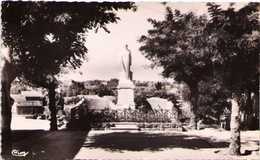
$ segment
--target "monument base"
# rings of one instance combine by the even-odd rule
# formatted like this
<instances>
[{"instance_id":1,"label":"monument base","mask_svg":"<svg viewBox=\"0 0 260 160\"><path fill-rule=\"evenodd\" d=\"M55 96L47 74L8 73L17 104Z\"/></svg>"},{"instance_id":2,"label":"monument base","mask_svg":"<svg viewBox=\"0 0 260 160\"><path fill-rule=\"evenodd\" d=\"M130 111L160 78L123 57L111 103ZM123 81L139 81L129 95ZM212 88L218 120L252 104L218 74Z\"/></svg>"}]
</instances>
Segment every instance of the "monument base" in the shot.
<instances>
[{"instance_id":1,"label":"monument base","mask_svg":"<svg viewBox=\"0 0 260 160\"><path fill-rule=\"evenodd\" d=\"M118 109L135 109L134 96L134 86L133 82L132 82L129 80L121 80L119 81L118 90L118 98L117 103Z\"/></svg>"}]
</instances>

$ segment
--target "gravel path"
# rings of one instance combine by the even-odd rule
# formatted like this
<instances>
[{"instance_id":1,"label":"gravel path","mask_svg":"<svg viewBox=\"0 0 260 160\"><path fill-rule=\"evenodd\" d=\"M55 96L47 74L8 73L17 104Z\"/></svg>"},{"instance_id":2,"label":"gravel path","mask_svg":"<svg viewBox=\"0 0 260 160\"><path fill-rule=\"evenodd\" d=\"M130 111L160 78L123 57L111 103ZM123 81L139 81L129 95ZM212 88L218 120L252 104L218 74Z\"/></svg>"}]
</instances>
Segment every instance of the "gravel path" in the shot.
<instances>
[{"instance_id":1,"label":"gravel path","mask_svg":"<svg viewBox=\"0 0 260 160\"><path fill-rule=\"evenodd\" d=\"M224 131L205 129L207 130L188 132L160 131L139 132L137 131L122 131L118 132L114 131L91 131L88 136L85 143L81 148L79 152L75 157L75 159L122 159L148 160L161 159L165 160L176 159L183 159L187 160L200 159L207 160L211 159L231 160L231 159L238 160L258 160L259 156L257 152L252 152L251 154L238 157L228 155L226 151L228 148L228 132ZM253 143L258 140L259 132L250 131L250 132L242 133L242 138L251 138L246 143L242 143L242 150L248 149L250 151L259 150L257 143Z\"/></svg>"}]
</instances>

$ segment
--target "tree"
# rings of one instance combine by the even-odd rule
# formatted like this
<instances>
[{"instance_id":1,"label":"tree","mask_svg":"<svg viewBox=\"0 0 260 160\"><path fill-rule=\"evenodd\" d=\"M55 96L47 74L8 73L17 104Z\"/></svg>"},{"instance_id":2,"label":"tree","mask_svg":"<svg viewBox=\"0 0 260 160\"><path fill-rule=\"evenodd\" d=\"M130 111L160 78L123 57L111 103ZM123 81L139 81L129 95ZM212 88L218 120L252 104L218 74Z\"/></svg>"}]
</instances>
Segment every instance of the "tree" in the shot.
<instances>
[{"instance_id":1,"label":"tree","mask_svg":"<svg viewBox=\"0 0 260 160\"><path fill-rule=\"evenodd\" d=\"M69 2L10 2L6 1L2 3L2 25L3 27L2 36L5 48L0 51L5 52L8 58L5 59L4 67L1 68L2 76L2 107L2 134L5 135L10 135L10 117L5 115L11 115L9 99L10 95L10 85L14 78L18 77L35 86L47 88L49 90L50 106L52 113L51 129L56 129L57 125L55 119L55 90L57 83L55 76L59 73L62 67L71 66L75 68L80 66L86 57L87 49L84 43L86 40L84 34L90 30L102 28L106 31L109 32L105 25L116 22L120 19L116 15L115 11L119 9L135 9L134 4L129 2L105 2L101 3L93 2L89 3L77 2L67 3ZM2 136L2 140L6 139L5 136ZM10 74L11 70L15 71Z\"/></svg>"},{"instance_id":2,"label":"tree","mask_svg":"<svg viewBox=\"0 0 260 160\"><path fill-rule=\"evenodd\" d=\"M119 81L117 78L113 78L111 79L107 82L107 84L108 88L112 89L116 89L118 85Z\"/></svg>"},{"instance_id":3,"label":"tree","mask_svg":"<svg viewBox=\"0 0 260 160\"><path fill-rule=\"evenodd\" d=\"M118 95L117 90L117 88L119 81L117 78L114 78L110 79L107 83L107 87L111 90L112 90L114 96L117 98L117 93Z\"/></svg>"},{"instance_id":4,"label":"tree","mask_svg":"<svg viewBox=\"0 0 260 160\"><path fill-rule=\"evenodd\" d=\"M229 149L230 153L236 155L240 154L240 114L241 104L240 102L242 95L248 92L253 92L258 96L259 78L259 67L260 39L259 10L260 6L259 3L250 3L236 11L232 3L228 9L221 9L220 5L213 3L208 3L208 11L210 15L210 22L207 27L207 29L211 36L210 41L211 46L214 50L214 69L221 76L223 83L228 90L232 93L231 98L232 109L231 114L231 141Z\"/></svg>"},{"instance_id":5,"label":"tree","mask_svg":"<svg viewBox=\"0 0 260 160\"><path fill-rule=\"evenodd\" d=\"M106 96L114 96L114 94L111 88L110 89L107 85L101 84L99 85L95 88L95 90L96 94L101 97Z\"/></svg>"},{"instance_id":6,"label":"tree","mask_svg":"<svg viewBox=\"0 0 260 160\"><path fill-rule=\"evenodd\" d=\"M161 90L162 88L162 83L161 82L157 82L156 84L155 82L155 87L157 90Z\"/></svg>"},{"instance_id":7,"label":"tree","mask_svg":"<svg viewBox=\"0 0 260 160\"><path fill-rule=\"evenodd\" d=\"M183 81L189 86L191 95L190 98L191 104L191 108L190 125L192 129L196 128L196 113L198 101L198 83L203 80L210 75L212 75L212 67L210 57L210 52L206 45L207 41L207 35L204 31L207 23L208 22L206 16L197 16L193 13L189 13L183 14L177 10L173 11L168 6L166 9L167 12L164 20L160 21L152 19L147 20L153 25L153 29L148 30L148 36L142 36L139 41L144 44L139 48L147 58L152 61L155 66L160 66L164 68L163 73L162 73L164 77L171 77L178 81Z\"/></svg>"},{"instance_id":8,"label":"tree","mask_svg":"<svg viewBox=\"0 0 260 160\"><path fill-rule=\"evenodd\" d=\"M227 100L228 97L229 99L230 91L223 86L221 79L217 78L215 77L217 77L216 72L214 76L214 77L209 76L208 80L203 81L199 82L199 94L198 105L199 105L198 109L198 113L204 113L199 115L203 120L206 123L218 123L220 118L223 113L224 109L230 109L230 104Z\"/></svg>"}]
</instances>

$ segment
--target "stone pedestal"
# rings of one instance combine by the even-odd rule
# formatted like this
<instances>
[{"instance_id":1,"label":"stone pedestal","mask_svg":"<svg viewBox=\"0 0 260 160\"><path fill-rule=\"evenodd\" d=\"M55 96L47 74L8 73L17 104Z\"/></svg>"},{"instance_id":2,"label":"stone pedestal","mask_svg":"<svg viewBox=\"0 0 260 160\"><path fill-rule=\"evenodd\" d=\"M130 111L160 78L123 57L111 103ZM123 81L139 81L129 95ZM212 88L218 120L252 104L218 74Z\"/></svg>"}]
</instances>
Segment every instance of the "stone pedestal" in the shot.
<instances>
[{"instance_id":1,"label":"stone pedestal","mask_svg":"<svg viewBox=\"0 0 260 160\"><path fill-rule=\"evenodd\" d=\"M135 109L134 96L134 85L132 81L128 80L122 80L120 79L118 87L118 94L117 105L118 109L123 110L123 109L127 109L132 108L130 109Z\"/></svg>"}]
</instances>

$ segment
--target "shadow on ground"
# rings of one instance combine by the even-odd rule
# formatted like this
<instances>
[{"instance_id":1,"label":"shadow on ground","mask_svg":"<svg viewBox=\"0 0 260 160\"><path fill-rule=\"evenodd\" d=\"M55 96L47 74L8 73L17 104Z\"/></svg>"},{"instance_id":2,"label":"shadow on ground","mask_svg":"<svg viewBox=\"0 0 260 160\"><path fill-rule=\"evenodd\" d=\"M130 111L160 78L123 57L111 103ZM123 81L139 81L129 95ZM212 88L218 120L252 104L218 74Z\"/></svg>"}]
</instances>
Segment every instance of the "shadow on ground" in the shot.
<instances>
[{"instance_id":1,"label":"shadow on ground","mask_svg":"<svg viewBox=\"0 0 260 160\"><path fill-rule=\"evenodd\" d=\"M89 137L83 147L96 148L102 148L108 151L115 151L120 152L125 150L132 151L160 151L167 148L181 148L192 149L213 148L223 148L228 147L228 142L217 142L212 140L208 138L196 136L190 136L179 133L170 133L172 134L160 133L132 132L114 132L110 133L96 135Z\"/></svg>"},{"instance_id":2,"label":"shadow on ground","mask_svg":"<svg viewBox=\"0 0 260 160\"><path fill-rule=\"evenodd\" d=\"M28 152L28 156L27 154L26 157L22 157L12 156L12 160L15 159L25 159L23 158L29 159L52 160L57 160L72 159L77 154L81 147L83 145L89 131L55 131L33 130L18 130L12 132L12 142L13 140L12 147L13 151L16 150L20 152Z\"/></svg>"}]
</instances>

